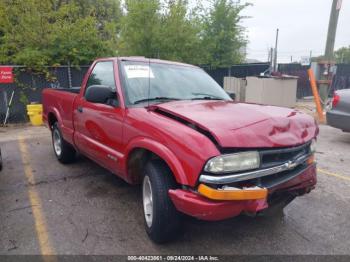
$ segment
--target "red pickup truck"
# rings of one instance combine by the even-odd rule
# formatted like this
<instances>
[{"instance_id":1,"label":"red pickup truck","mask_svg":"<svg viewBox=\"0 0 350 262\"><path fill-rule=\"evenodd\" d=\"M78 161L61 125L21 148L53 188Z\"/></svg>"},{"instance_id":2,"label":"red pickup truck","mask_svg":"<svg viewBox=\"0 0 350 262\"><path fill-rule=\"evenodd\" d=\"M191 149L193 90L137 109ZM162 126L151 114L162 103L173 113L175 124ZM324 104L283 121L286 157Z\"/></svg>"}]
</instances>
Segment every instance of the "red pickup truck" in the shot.
<instances>
[{"instance_id":1,"label":"red pickup truck","mask_svg":"<svg viewBox=\"0 0 350 262\"><path fill-rule=\"evenodd\" d=\"M44 120L52 132L53 149L58 160L64 164L73 161L77 152L81 153L131 184L142 184L142 193L145 227L150 238L158 243L170 240L180 231L182 213L204 220L222 220L242 214L254 215L275 210L281 210L297 196L310 192L316 185L316 164L314 160L315 143L319 128L313 118L296 110L278 107L234 102L218 84L200 68L186 64L139 57L99 58L89 69L79 89L47 89L43 90Z\"/></svg>"}]
</instances>

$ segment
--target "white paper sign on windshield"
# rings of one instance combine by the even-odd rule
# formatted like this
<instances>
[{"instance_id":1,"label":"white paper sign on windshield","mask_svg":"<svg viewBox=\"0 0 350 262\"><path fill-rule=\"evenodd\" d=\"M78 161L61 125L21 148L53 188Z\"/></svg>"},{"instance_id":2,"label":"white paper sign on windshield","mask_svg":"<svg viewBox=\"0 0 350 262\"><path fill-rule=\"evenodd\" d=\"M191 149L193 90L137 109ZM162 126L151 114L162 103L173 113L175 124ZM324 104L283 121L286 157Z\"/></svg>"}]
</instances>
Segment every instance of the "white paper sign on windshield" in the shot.
<instances>
[{"instance_id":1,"label":"white paper sign on windshield","mask_svg":"<svg viewBox=\"0 0 350 262\"><path fill-rule=\"evenodd\" d=\"M125 69L127 77L128 78L154 78L154 75L151 68L147 65L125 65Z\"/></svg>"}]
</instances>

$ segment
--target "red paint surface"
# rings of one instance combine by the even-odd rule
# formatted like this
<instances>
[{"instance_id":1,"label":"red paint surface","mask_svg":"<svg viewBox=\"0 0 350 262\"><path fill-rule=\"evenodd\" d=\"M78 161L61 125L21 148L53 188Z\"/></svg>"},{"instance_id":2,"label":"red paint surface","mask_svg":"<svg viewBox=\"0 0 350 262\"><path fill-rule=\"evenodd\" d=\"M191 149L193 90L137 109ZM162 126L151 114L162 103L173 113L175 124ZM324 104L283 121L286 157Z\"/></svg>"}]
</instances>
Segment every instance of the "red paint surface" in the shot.
<instances>
[{"instance_id":1,"label":"red paint surface","mask_svg":"<svg viewBox=\"0 0 350 262\"><path fill-rule=\"evenodd\" d=\"M237 216L243 212L252 212L254 213L262 210L268 207L266 200L233 201L213 201L194 193L179 189L177 190L170 190L169 195L173 202L175 206L179 211L191 216L195 217L199 219L211 221L221 220Z\"/></svg>"},{"instance_id":2,"label":"red paint surface","mask_svg":"<svg viewBox=\"0 0 350 262\"><path fill-rule=\"evenodd\" d=\"M7 84L12 83L14 82L13 67L0 67L0 83Z\"/></svg>"},{"instance_id":3,"label":"red paint surface","mask_svg":"<svg viewBox=\"0 0 350 262\"><path fill-rule=\"evenodd\" d=\"M79 94L64 92L48 88L43 91L44 120L47 124L50 117L54 117L58 120L64 139L73 145L81 152L101 165L131 183L137 182L128 174L127 163L131 153L140 148L148 150L156 154L167 163L179 184L194 187L197 183L200 173L208 159L221 154L218 148L209 138L196 130L168 117L158 113L156 109L165 111L171 114L184 119L209 132L215 139L221 147L250 148L268 148L290 146L301 144L315 137L318 132L318 127L312 117L291 109L220 101L182 101L165 103L145 108L126 108L124 101L124 97L116 58L97 60L88 71L85 77ZM88 103L83 96L88 78L97 61L114 60L115 79L120 106L116 108L105 105ZM250 209L256 204L251 204L247 207L245 202L243 207ZM77 111L78 106L83 108L83 114ZM234 212L230 211L231 216L241 208L235 208ZM147 61L141 58L133 58L134 60ZM155 63L163 63L159 60L154 60ZM261 208L261 203L255 208ZM233 205L227 203L223 205Z\"/></svg>"},{"instance_id":4,"label":"red paint surface","mask_svg":"<svg viewBox=\"0 0 350 262\"><path fill-rule=\"evenodd\" d=\"M316 174L317 174L316 164L312 164L301 174L293 179L288 181L269 190L269 193L272 193L276 191L293 191L301 189L305 189L310 190L314 188L317 182L317 178Z\"/></svg>"},{"instance_id":5,"label":"red paint surface","mask_svg":"<svg viewBox=\"0 0 350 262\"><path fill-rule=\"evenodd\" d=\"M199 219L212 221L230 218L237 216L243 212L255 213L268 208L268 203L264 200L234 201L216 201L210 200L194 192L192 192L185 190L180 189L176 190L169 190L169 195L177 209L181 212ZM306 193L315 187L316 181L316 170L315 165L312 165L299 176L270 190L269 193L270 194L276 191L294 191L302 188Z\"/></svg>"},{"instance_id":6,"label":"red paint surface","mask_svg":"<svg viewBox=\"0 0 350 262\"><path fill-rule=\"evenodd\" d=\"M263 147L280 147L300 145L315 137L318 131L317 127L313 118L307 115L293 109L270 106L222 101L176 101L155 106L155 107L182 118L197 125L211 133L222 147L254 148Z\"/></svg>"}]
</instances>

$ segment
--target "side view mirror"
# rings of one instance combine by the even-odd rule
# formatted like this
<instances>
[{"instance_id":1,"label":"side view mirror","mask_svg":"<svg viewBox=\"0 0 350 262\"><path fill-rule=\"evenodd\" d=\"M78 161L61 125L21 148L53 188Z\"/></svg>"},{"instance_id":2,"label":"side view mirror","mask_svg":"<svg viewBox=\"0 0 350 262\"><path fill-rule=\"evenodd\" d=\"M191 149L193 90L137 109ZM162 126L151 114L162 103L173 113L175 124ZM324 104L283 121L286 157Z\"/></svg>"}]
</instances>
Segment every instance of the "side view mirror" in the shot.
<instances>
[{"instance_id":1,"label":"side view mirror","mask_svg":"<svg viewBox=\"0 0 350 262\"><path fill-rule=\"evenodd\" d=\"M95 103L107 104L111 100L116 100L117 96L116 92L111 87L102 85L94 85L88 87L85 93L85 98L88 102Z\"/></svg>"},{"instance_id":2,"label":"side view mirror","mask_svg":"<svg viewBox=\"0 0 350 262\"><path fill-rule=\"evenodd\" d=\"M231 92L226 92L230 97L232 100L236 100L236 94Z\"/></svg>"}]
</instances>

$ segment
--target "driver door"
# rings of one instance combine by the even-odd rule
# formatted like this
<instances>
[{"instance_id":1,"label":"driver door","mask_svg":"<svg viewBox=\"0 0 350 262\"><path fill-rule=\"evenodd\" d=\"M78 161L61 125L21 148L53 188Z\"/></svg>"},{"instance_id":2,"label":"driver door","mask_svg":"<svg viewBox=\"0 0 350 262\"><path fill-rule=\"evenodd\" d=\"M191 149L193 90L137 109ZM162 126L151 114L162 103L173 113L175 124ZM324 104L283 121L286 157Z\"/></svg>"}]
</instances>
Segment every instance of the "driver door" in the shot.
<instances>
[{"instance_id":1,"label":"driver door","mask_svg":"<svg viewBox=\"0 0 350 262\"><path fill-rule=\"evenodd\" d=\"M124 111L119 105L117 94L113 105L109 104L93 103L86 100L85 95L78 98L77 105L74 115L76 134L76 143L80 151L88 157L114 173L119 173L121 170L120 159L122 155L121 151L123 139L123 127ZM114 73L114 61L101 61L96 63L91 73L86 85L85 94L90 85L101 85L108 86L117 91Z\"/></svg>"}]
</instances>

